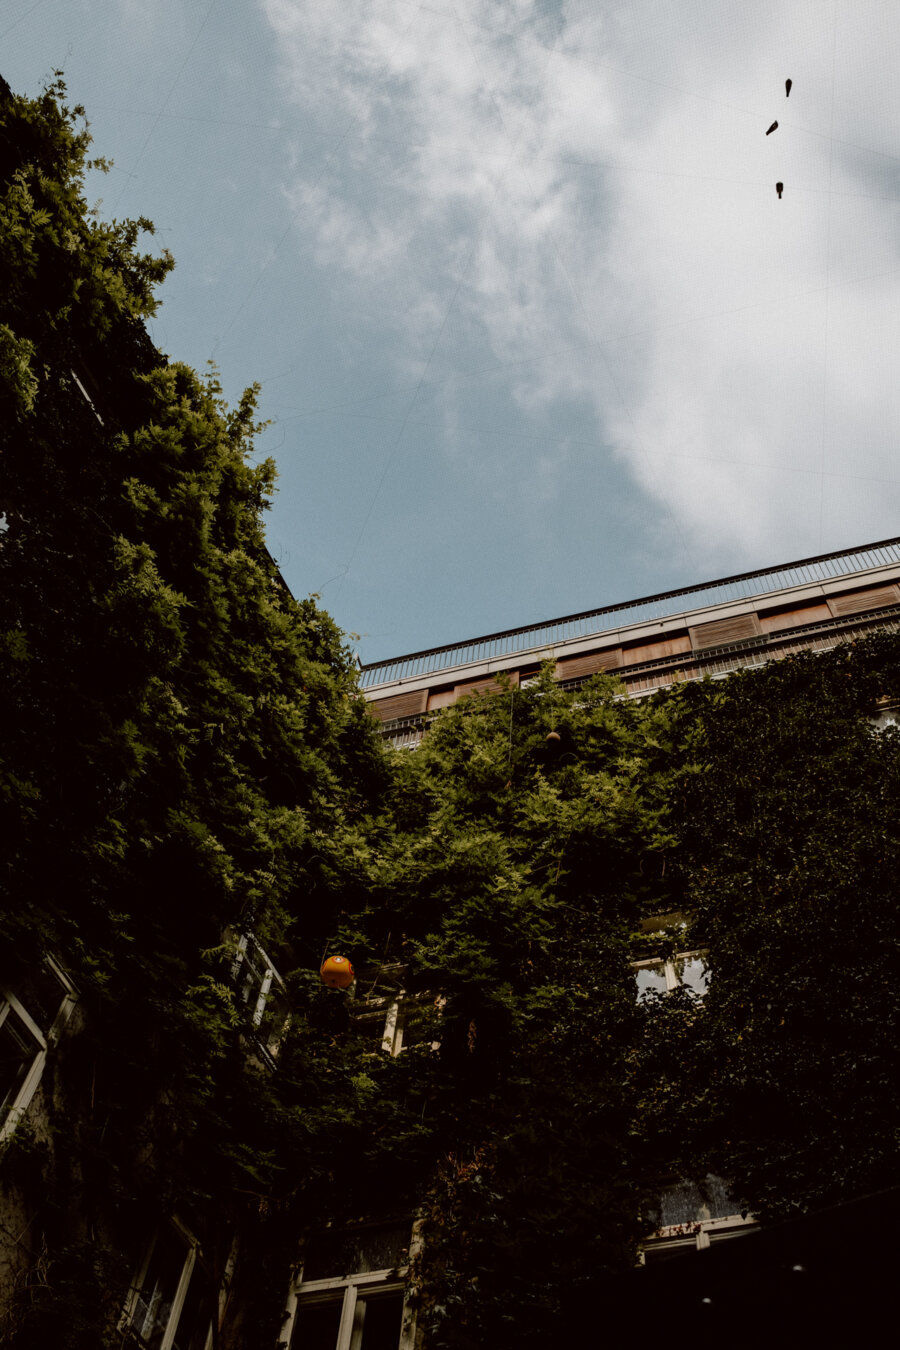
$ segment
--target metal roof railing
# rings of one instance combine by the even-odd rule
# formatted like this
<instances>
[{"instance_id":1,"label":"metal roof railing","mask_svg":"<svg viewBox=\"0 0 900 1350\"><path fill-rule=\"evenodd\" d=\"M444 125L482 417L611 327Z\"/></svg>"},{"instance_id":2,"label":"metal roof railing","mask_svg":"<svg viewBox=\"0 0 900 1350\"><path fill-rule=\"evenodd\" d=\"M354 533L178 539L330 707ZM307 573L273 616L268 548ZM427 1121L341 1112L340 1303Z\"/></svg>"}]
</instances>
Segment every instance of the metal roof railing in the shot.
<instances>
[{"instance_id":1,"label":"metal roof railing","mask_svg":"<svg viewBox=\"0 0 900 1350\"><path fill-rule=\"evenodd\" d=\"M900 563L900 536L880 542L736 575L698 586L684 588L492 634L453 644L449 644L361 666L360 683L365 689L424 676L472 663L494 661L521 653L534 652L561 643L595 635L633 623L664 618L717 603L724 604L806 584L830 581L853 573Z\"/></svg>"}]
</instances>

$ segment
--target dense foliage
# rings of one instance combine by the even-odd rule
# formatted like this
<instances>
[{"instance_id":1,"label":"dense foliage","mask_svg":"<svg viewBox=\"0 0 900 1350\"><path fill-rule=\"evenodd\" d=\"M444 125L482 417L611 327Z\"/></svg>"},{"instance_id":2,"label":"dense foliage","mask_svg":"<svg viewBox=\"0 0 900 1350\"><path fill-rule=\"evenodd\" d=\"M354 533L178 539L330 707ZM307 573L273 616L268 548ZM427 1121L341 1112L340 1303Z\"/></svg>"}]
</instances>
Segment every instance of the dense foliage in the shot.
<instances>
[{"instance_id":1,"label":"dense foliage","mask_svg":"<svg viewBox=\"0 0 900 1350\"><path fill-rule=\"evenodd\" d=\"M299 1231L327 1220L423 1213L426 1241L411 1281L431 1350L552 1344L567 1310L603 1273L628 1270L659 1189L682 1176L724 1175L745 1206L766 1218L842 1200L897 1180L898 731L872 729L874 700L897 691L900 644L893 635L635 703L607 676L564 693L546 669L535 683L465 700L436 717L417 753L385 753L366 714L340 633L313 600L293 601L265 549L262 519L274 485L272 464L254 464L255 391L229 411L215 382L159 355L143 329L171 260L138 251L149 222L101 224L83 201L89 137L57 84L34 102L0 91L0 811L6 844L0 876L0 980L19 988L45 951L61 957L80 987L82 1012L43 1081L50 1132L17 1131L3 1161L3 1185L29 1208L28 1258L7 1312L19 1347L111 1345L124 1288L156 1216L176 1212L200 1234L215 1290L236 1231L243 1238L233 1347L273 1343ZM254 934L284 972L291 1018L252 1030L234 970L237 936ZM636 1000L630 960L663 950L708 949L711 992ZM427 1035L392 1059L355 1015L365 998L403 989L425 1013ZM328 950L349 954L362 976L348 994L322 989L315 971ZM689 923L649 939L641 921L675 912ZM261 1043L279 1039L276 1064Z\"/></svg>"},{"instance_id":2,"label":"dense foliage","mask_svg":"<svg viewBox=\"0 0 900 1350\"><path fill-rule=\"evenodd\" d=\"M669 846L656 761L664 720L653 707L620 701L614 681L600 677L573 696L557 689L549 669L536 685L465 702L439 718L418 752L397 760L388 822L378 844L387 884L369 922L401 926L410 982L440 990L445 996L439 1063L432 1069L428 1108L445 1162L430 1189L424 1277L431 1345L547 1344L569 1299L605 1269L627 1268L640 1233L639 1212L648 1177L639 1157L628 1057L642 1030L629 965L629 936L646 902L672 901L661 873Z\"/></svg>"},{"instance_id":3,"label":"dense foliage","mask_svg":"<svg viewBox=\"0 0 900 1350\"><path fill-rule=\"evenodd\" d=\"M112 1205L150 1207L132 1241L145 1242L154 1211L217 1211L229 1223L273 1190L275 1129L292 1105L242 1046L227 935L250 929L283 945L296 925L303 957L314 967L331 931L339 896L321 877L317 838L376 798L384 767L337 629L312 601L293 602L265 549L261 517L272 488L272 464L250 464L255 391L229 412L215 382L158 356L141 325L170 262L137 251L146 222L103 225L86 210L82 189L89 138L54 86L35 102L5 94L0 111L0 378L3 399L0 564L3 861L0 927L5 983L15 988L45 950L63 957L81 990L85 1027L58 1062L63 1118L46 1169L53 1200L32 1240L54 1254L102 1224ZM337 1109L356 1119L358 1103L351 1083L338 1103L305 1096L307 1159L300 1180L337 1149L327 1124ZM33 1308L33 1344L63 1335L40 1297ZM58 1320L73 1336L71 1310Z\"/></svg>"},{"instance_id":4,"label":"dense foliage","mask_svg":"<svg viewBox=\"0 0 900 1350\"><path fill-rule=\"evenodd\" d=\"M693 1091L686 1091L681 1135L696 1155L706 1153L714 1169L733 1177L746 1204L759 1215L777 1219L900 1183L900 1069L896 1033L900 1012L897 973L900 951L900 733L894 725L872 725L877 700L896 700L900 690L900 639L885 632L821 655L806 655L732 678L727 683L682 691L684 726L692 725L691 754L704 772L691 775L680 815L689 859L694 931L708 946L714 975L693 1049Z\"/></svg>"}]
</instances>

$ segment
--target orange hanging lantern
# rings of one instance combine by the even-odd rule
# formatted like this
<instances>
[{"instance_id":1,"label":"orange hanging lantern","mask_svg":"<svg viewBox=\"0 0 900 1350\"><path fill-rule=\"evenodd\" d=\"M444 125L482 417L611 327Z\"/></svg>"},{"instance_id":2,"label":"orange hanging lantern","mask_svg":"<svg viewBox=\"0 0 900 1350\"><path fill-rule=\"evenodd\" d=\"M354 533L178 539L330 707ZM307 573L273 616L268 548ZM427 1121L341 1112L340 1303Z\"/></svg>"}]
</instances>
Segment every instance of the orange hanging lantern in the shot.
<instances>
[{"instance_id":1,"label":"orange hanging lantern","mask_svg":"<svg viewBox=\"0 0 900 1350\"><path fill-rule=\"evenodd\" d=\"M330 988L345 989L352 983L355 977L352 964L345 956L335 955L326 959L321 968L320 974L323 983Z\"/></svg>"}]
</instances>

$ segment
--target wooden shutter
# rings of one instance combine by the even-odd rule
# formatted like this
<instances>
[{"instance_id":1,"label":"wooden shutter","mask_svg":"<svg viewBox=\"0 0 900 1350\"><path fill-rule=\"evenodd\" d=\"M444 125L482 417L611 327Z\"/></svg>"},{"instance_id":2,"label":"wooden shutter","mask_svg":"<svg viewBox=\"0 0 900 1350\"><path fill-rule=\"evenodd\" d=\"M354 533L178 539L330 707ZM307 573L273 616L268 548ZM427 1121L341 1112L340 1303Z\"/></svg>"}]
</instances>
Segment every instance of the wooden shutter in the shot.
<instances>
[{"instance_id":1,"label":"wooden shutter","mask_svg":"<svg viewBox=\"0 0 900 1350\"><path fill-rule=\"evenodd\" d=\"M688 628L693 650L697 651L709 648L728 645L754 638L760 634L760 625L756 612L750 612Z\"/></svg>"},{"instance_id":2,"label":"wooden shutter","mask_svg":"<svg viewBox=\"0 0 900 1350\"><path fill-rule=\"evenodd\" d=\"M584 677L600 672L616 670L622 666L622 647L609 649L561 659L557 663L555 676L559 681Z\"/></svg>"},{"instance_id":3,"label":"wooden shutter","mask_svg":"<svg viewBox=\"0 0 900 1350\"><path fill-rule=\"evenodd\" d=\"M840 617L865 612L873 609L898 604L898 589L894 584L864 591L858 591L827 598L827 603L833 617Z\"/></svg>"},{"instance_id":4,"label":"wooden shutter","mask_svg":"<svg viewBox=\"0 0 900 1350\"><path fill-rule=\"evenodd\" d=\"M456 694L454 688L450 687L430 692L427 705L428 711L437 710L448 706L454 703L456 699Z\"/></svg>"},{"instance_id":5,"label":"wooden shutter","mask_svg":"<svg viewBox=\"0 0 900 1350\"><path fill-rule=\"evenodd\" d=\"M379 720L384 721L411 716L422 713L426 710L428 692L426 688L402 693L377 700L369 701L368 710L372 716Z\"/></svg>"},{"instance_id":6,"label":"wooden shutter","mask_svg":"<svg viewBox=\"0 0 900 1350\"><path fill-rule=\"evenodd\" d=\"M654 660L665 659L684 654L691 651L691 643L686 635L663 639L650 643L645 643L623 649L623 664L632 665Z\"/></svg>"},{"instance_id":7,"label":"wooden shutter","mask_svg":"<svg viewBox=\"0 0 900 1350\"><path fill-rule=\"evenodd\" d=\"M472 694L484 694L498 692L502 689L495 675L481 679L469 681L455 685L454 690L454 700ZM517 686L519 682L519 675L518 671L505 672L513 686Z\"/></svg>"},{"instance_id":8,"label":"wooden shutter","mask_svg":"<svg viewBox=\"0 0 900 1350\"><path fill-rule=\"evenodd\" d=\"M766 614L760 614L760 623L763 633L773 633L814 623L826 621L832 616L825 602L802 606L803 607Z\"/></svg>"}]
</instances>

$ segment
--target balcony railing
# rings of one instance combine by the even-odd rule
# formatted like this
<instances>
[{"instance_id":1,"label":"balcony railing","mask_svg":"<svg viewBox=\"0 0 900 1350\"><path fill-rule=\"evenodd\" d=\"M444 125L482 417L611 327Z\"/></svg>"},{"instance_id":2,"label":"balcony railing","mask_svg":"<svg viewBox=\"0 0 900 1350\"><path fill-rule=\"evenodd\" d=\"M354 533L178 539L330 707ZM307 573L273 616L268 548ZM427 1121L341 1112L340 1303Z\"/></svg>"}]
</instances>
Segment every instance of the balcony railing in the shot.
<instances>
[{"instance_id":1,"label":"balcony railing","mask_svg":"<svg viewBox=\"0 0 900 1350\"><path fill-rule=\"evenodd\" d=\"M360 679L362 687L367 689L429 675L470 663L489 662L520 654L537 653L556 644L597 635L617 627L664 618L717 603L726 604L806 584L831 581L857 572L900 563L900 537L856 548L796 561L776 568L756 570L695 587L689 587L531 625L527 625L454 644L450 644L362 666Z\"/></svg>"}]
</instances>

